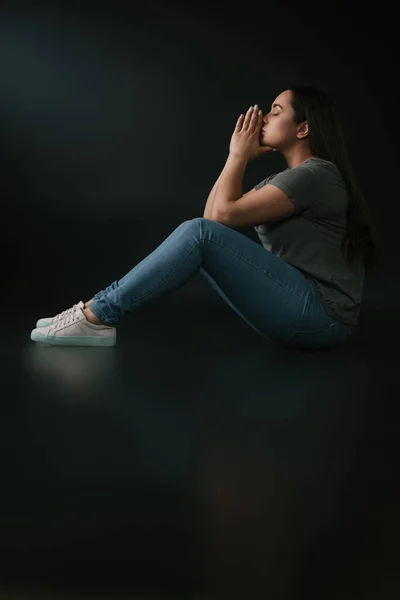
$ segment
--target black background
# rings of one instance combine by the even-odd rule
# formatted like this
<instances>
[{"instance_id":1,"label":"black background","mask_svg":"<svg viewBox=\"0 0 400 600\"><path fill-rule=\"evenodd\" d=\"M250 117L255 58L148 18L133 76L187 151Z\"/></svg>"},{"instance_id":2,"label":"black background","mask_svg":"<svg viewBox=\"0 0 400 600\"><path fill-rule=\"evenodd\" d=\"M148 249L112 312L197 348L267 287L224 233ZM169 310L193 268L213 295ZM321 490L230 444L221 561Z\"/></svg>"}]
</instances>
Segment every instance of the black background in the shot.
<instances>
[{"instance_id":1,"label":"black background","mask_svg":"<svg viewBox=\"0 0 400 600\"><path fill-rule=\"evenodd\" d=\"M182 221L202 215L207 197L227 158L230 140L238 115L256 102L266 112L273 99L293 81L315 85L332 94L340 114L351 160L359 183L383 227L387 274L396 265L398 208L394 177L398 163L396 77L396 22L391 8L381 3L372 10L354 3L285 2L253 3L243 6L210 2L199 4L154 1L144 2L61 3L13 3L2 5L0 24L1 62L1 144L3 216L2 238L3 278L7 294L1 300L21 311L56 313L80 299L86 300L112 281L121 277L163 241ZM267 176L288 166L279 152L249 163L243 182L243 194ZM178 295L208 293L209 285L196 276ZM365 301L370 302L377 288L367 279ZM380 289L389 281L380 270L376 275ZM243 232L257 240L252 227Z\"/></svg>"}]
</instances>

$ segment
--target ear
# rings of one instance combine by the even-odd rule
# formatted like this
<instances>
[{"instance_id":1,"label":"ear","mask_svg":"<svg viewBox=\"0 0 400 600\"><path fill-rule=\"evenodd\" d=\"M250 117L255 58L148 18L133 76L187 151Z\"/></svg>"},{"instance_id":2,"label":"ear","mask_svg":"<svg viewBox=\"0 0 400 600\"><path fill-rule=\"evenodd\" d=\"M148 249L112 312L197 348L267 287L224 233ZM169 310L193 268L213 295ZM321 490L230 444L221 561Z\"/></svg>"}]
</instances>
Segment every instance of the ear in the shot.
<instances>
[{"instance_id":1,"label":"ear","mask_svg":"<svg viewBox=\"0 0 400 600\"><path fill-rule=\"evenodd\" d=\"M306 121L302 123L298 131L298 134L300 134L300 137L303 138L308 136L309 134L308 122Z\"/></svg>"}]
</instances>

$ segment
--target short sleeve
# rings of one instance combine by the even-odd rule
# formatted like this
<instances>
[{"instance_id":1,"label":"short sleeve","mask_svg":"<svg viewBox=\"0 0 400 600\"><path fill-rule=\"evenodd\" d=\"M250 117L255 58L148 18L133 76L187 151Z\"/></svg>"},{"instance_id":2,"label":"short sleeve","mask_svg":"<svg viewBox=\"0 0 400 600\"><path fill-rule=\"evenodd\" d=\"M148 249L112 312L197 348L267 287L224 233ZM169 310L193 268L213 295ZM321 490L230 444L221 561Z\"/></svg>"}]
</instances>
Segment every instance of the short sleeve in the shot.
<instances>
[{"instance_id":1,"label":"short sleeve","mask_svg":"<svg viewBox=\"0 0 400 600\"><path fill-rule=\"evenodd\" d=\"M275 174L270 175L270 176L263 180L255 186L254 185L254 190L257 190L264 186L268 183L269 183L272 178L276 176L276 174Z\"/></svg>"},{"instance_id":2,"label":"short sleeve","mask_svg":"<svg viewBox=\"0 0 400 600\"><path fill-rule=\"evenodd\" d=\"M275 176L268 183L277 187L287 195L293 203L295 208L295 214L302 212L314 205L316 201L316 182L314 173L306 167L297 166L299 167L291 168L279 173Z\"/></svg>"}]
</instances>

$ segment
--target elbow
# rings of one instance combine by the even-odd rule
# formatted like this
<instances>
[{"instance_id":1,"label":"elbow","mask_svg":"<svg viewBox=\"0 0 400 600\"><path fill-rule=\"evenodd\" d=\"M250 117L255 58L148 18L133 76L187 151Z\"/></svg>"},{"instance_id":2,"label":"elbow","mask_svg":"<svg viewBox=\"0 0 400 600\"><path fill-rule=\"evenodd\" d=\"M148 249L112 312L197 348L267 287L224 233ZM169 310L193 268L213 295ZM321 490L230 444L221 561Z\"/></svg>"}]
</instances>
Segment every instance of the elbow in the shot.
<instances>
[{"instance_id":1,"label":"elbow","mask_svg":"<svg viewBox=\"0 0 400 600\"><path fill-rule=\"evenodd\" d=\"M222 215L220 211L214 210L211 217L211 220L218 222L225 225L226 224L226 220L224 216Z\"/></svg>"}]
</instances>

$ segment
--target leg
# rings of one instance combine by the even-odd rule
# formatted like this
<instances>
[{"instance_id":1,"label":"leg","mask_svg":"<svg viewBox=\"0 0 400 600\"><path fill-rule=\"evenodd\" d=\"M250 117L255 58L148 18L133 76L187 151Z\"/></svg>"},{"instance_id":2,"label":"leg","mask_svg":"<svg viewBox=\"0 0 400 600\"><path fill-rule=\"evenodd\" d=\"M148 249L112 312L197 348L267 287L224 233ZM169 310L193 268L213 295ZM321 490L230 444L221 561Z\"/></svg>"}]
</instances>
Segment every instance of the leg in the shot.
<instances>
[{"instance_id":1,"label":"leg","mask_svg":"<svg viewBox=\"0 0 400 600\"><path fill-rule=\"evenodd\" d=\"M83 311L88 321L89 321L94 324L100 325L104 323L94 315L88 307L93 303L94 299L93 298L83 304L85 305L84 306Z\"/></svg>"},{"instance_id":2,"label":"leg","mask_svg":"<svg viewBox=\"0 0 400 600\"><path fill-rule=\"evenodd\" d=\"M297 269L282 259L265 250L261 245L238 232L212 220L198 217L182 223L149 255L124 276L94 296L91 312L106 325L116 326L121 317L160 296L168 294L181 286L199 271L222 297L253 329L266 338L281 341L292 334L294 325L302 320L312 288L311 282ZM316 329L326 327L332 322L321 305L314 308L311 322L305 323Z\"/></svg>"},{"instance_id":3,"label":"leg","mask_svg":"<svg viewBox=\"0 0 400 600\"><path fill-rule=\"evenodd\" d=\"M98 325L102 325L105 323L99 319L91 312L90 308L87 307L83 309L83 311L85 315L87 320L94 324Z\"/></svg>"}]
</instances>

